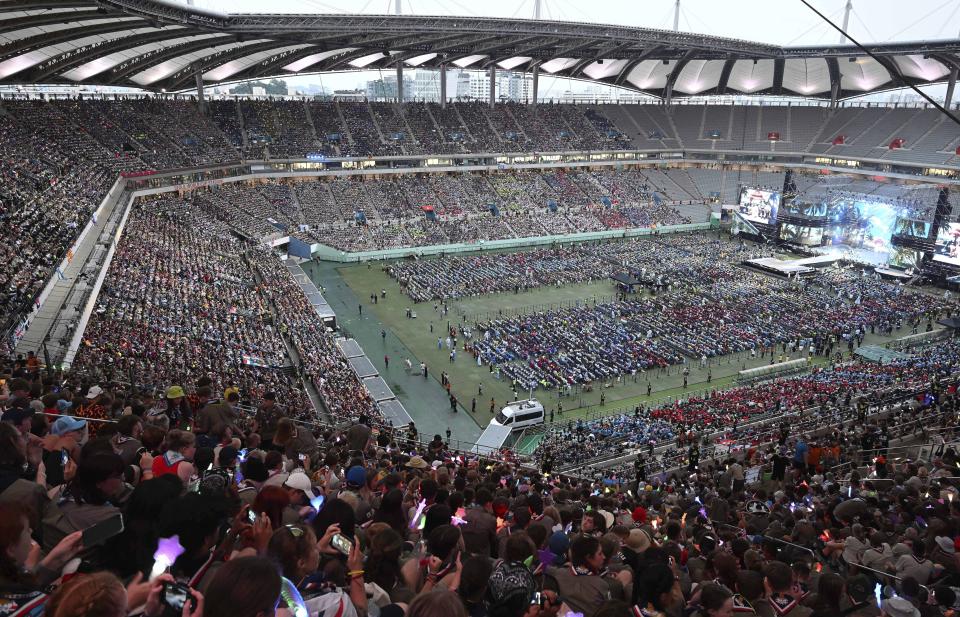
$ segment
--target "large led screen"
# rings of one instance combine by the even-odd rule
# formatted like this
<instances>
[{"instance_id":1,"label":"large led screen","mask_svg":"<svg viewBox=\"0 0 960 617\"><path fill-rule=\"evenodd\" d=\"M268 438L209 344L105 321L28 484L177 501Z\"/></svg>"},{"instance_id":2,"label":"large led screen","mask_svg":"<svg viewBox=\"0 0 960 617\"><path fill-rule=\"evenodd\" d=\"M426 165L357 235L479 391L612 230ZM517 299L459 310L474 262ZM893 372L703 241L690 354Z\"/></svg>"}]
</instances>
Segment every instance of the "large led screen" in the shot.
<instances>
[{"instance_id":1,"label":"large led screen","mask_svg":"<svg viewBox=\"0 0 960 617\"><path fill-rule=\"evenodd\" d=\"M739 199L739 212L746 219L750 221L767 224L775 221L780 203L781 193L755 188L742 188Z\"/></svg>"}]
</instances>

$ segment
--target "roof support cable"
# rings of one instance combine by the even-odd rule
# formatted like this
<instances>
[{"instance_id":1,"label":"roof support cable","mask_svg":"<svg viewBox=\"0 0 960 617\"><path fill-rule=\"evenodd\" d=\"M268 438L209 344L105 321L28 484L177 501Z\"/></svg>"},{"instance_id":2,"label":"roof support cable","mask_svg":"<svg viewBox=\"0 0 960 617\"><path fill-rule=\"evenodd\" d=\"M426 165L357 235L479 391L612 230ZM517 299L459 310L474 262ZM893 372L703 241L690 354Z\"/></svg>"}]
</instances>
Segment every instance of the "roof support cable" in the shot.
<instances>
[{"instance_id":1,"label":"roof support cable","mask_svg":"<svg viewBox=\"0 0 960 617\"><path fill-rule=\"evenodd\" d=\"M955 0L946 0L946 1L912 22L897 32L887 37L887 40L893 41L897 39L898 37L929 18L949 4L955 4ZM943 21L944 25L950 21L949 18ZM953 11L956 12L956 6ZM951 13L952 18L953 13Z\"/></svg>"},{"instance_id":2,"label":"roof support cable","mask_svg":"<svg viewBox=\"0 0 960 617\"><path fill-rule=\"evenodd\" d=\"M892 70L890 75L903 86L908 87L918 94L939 111L948 117L960 127L960 119L923 91L913 84L906 81L901 74L899 70ZM823 20L853 43L859 49L879 64L886 67L888 64L879 59L875 54L861 44L819 11L806 0L799 0ZM889 64L895 68L894 62Z\"/></svg>"},{"instance_id":3,"label":"roof support cable","mask_svg":"<svg viewBox=\"0 0 960 617\"><path fill-rule=\"evenodd\" d=\"M872 41L876 41L877 39L872 33L869 29L867 25L861 17L858 11L854 9L852 12L854 16L863 28Z\"/></svg>"},{"instance_id":4,"label":"roof support cable","mask_svg":"<svg viewBox=\"0 0 960 617\"><path fill-rule=\"evenodd\" d=\"M816 21L813 25L791 40L786 43L785 46L790 46L799 41L814 30L823 25L821 21ZM831 19L836 18L843 10L842 6L829 15Z\"/></svg>"},{"instance_id":5,"label":"roof support cable","mask_svg":"<svg viewBox=\"0 0 960 617\"><path fill-rule=\"evenodd\" d=\"M939 38L942 34L943 30L947 27L947 25L953 22L953 19L957 12L960 8L960 3L957 3L949 15L945 20L942 20L941 26L936 33L936 37Z\"/></svg>"}]
</instances>

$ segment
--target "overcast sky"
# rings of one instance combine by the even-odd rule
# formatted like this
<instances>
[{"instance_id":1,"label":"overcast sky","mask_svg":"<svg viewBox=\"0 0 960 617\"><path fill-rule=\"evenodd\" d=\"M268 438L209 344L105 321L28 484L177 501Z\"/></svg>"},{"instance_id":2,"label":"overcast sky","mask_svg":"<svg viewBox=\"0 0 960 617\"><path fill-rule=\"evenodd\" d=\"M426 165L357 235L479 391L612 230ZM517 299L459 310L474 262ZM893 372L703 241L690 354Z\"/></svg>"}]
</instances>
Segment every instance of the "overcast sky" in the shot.
<instances>
[{"instance_id":1,"label":"overcast sky","mask_svg":"<svg viewBox=\"0 0 960 617\"><path fill-rule=\"evenodd\" d=\"M798 0L681 0L680 30L785 45L837 44L840 35ZM854 0L848 32L862 43L957 38L960 33L960 0ZM675 1L669 0L542 0L542 18L656 28L672 29ZM261 0L195 0L195 6L219 11L239 13L247 12L344 13L394 13L394 0L272 0L268 3ZM401 11L406 14L533 18L534 0L401 0ZM846 0L812 0L813 5L840 25ZM324 86L340 88L371 78L367 75L324 76ZM307 76L306 81L316 83L319 78Z\"/></svg>"}]
</instances>

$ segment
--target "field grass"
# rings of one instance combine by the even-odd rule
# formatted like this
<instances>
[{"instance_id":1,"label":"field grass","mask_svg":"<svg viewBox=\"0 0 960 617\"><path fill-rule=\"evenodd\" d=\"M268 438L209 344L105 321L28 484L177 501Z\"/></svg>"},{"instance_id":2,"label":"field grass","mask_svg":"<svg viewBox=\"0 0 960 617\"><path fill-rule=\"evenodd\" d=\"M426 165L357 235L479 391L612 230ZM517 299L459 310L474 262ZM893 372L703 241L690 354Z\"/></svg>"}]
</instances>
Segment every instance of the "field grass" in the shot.
<instances>
[{"instance_id":1,"label":"field grass","mask_svg":"<svg viewBox=\"0 0 960 617\"><path fill-rule=\"evenodd\" d=\"M459 350L455 363L449 361L449 352L444 344L438 349L437 337L445 339L448 325L459 324L466 319L468 324L500 314L509 315L566 306L577 301L607 301L616 293L613 285L606 280L559 287L546 287L519 293L497 293L451 301L445 316L439 303L414 303L400 292L398 284L376 264L337 267L338 273L364 305L386 329L396 335L413 356L414 367L421 361L427 364L430 377L439 381L443 371L449 376L451 390L465 410L473 414L479 426L484 427L490 419L491 398L497 411L515 396L509 381L495 379L488 366L478 366L471 356ZM683 387L682 367L674 366L633 377L627 376L605 387L595 383L593 392L574 392L574 396L559 398L556 392L535 391L534 396L540 400L556 422L632 408L641 403L645 405L677 398L690 393L731 386L735 381L738 371L770 363L770 357L751 359L747 353L714 359L708 369L701 369L697 361L691 362L687 388ZM369 300L371 294L380 295L381 290L387 290L387 297L372 305ZM417 313L417 319L407 318L404 313L408 307ZM868 337L866 343L882 342L881 337ZM527 398L527 392L518 392L518 398ZM815 365L826 361L817 357ZM601 391L605 400L600 405ZM652 393L647 395L648 382Z\"/></svg>"}]
</instances>

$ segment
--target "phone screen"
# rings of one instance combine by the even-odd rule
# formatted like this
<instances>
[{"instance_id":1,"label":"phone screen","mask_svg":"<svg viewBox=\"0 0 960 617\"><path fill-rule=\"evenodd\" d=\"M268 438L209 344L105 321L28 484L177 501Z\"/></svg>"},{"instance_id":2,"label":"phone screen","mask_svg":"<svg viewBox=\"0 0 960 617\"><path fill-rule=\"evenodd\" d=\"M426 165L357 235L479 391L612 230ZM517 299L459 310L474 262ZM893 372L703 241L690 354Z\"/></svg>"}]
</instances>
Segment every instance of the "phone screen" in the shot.
<instances>
[{"instance_id":1,"label":"phone screen","mask_svg":"<svg viewBox=\"0 0 960 617\"><path fill-rule=\"evenodd\" d=\"M189 596L188 590L186 586L179 584L165 584L164 589L163 602L176 611L181 612Z\"/></svg>"},{"instance_id":2,"label":"phone screen","mask_svg":"<svg viewBox=\"0 0 960 617\"><path fill-rule=\"evenodd\" d=\"M257 513L252 510L248 510L248 514L247 514L249 522L252 523L256 523L257 517Z\"/></svg>"},{"instance_id":3,"label":"phone screen","mask_svg":"<svg viewBox=\"0 0 960 617\"><path fill-rule=\"evenodd\" d=\"M83 546L87 548L101 544L110 538L119 534L124 530L123 518L121 514L117 513L109 518L83 530L82 535Z\"/></svg>"},{"instance_id":4,"label":"phone screen","mask_svg":"<svg viewBox=\"0 0 960 617\"><path fill-rule=\"evenodd\" d=\"M69 460L69 454L67 450L62 448L61 453L61 462L62 466L66 466Z\"/></svg>"},{"instance_id":5,"label":"phone screen","mask_svg":"<svg viewBox=\"0 0 960 617\"><path fill-rule=\"evenodd\" d=\"M335 534L332 539L331 542L334 548L345 555L349 556L353 547L351 540L341 534Z\"/></svg>"}]
</instances>

